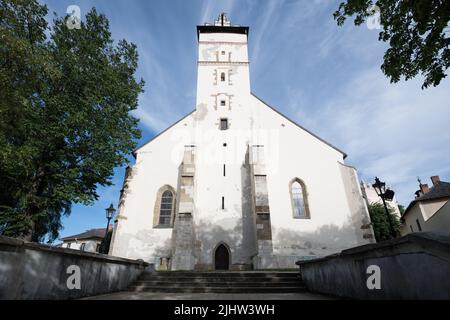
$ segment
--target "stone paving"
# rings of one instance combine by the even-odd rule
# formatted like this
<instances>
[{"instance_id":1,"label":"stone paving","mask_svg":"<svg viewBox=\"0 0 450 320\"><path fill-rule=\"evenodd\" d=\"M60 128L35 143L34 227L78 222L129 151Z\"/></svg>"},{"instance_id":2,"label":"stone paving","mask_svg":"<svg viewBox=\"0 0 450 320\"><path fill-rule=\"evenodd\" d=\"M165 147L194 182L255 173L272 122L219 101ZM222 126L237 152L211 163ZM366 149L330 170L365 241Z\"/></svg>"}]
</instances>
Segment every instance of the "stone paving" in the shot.
<instances>
[{"instance_id":1,"label":"stone paving","mask_svg":"<svg viewBox=\"0 0 450 320\"><path fill-rule=\"evenodd\" d=\"M89 300L333 300L334 298L318 294L308 293L310 292L296 293L289 293L253 294L231 294L209 293L163 293L141 292L136 292L122 291L119 292L83 298Z\"/></svg>"}]
</instances>

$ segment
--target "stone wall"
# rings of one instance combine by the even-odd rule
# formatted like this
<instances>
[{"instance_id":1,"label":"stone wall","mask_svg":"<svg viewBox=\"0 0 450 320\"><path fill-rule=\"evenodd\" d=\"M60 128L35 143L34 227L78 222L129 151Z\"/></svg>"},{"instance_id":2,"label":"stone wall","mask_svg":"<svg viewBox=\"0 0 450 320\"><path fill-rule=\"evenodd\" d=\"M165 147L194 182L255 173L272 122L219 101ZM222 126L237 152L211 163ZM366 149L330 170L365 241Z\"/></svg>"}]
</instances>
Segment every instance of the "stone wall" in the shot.
<instances>
[{"instance_id":1,"label":"stone wall","mask_svg":"<svg viewBox=\"0 0 450 320\"><path fill-rule=\"evenodd\" d=\"M369 244L342 251L341 253L314 260L298 262L304 282L310 291L347 298L360 299L450 299L450 233L414 233L400 238L375 244ZM376 274L370 270L369 266L379 266L380 282L380 289L369 289L367 285L368 280L371 285L375 284L373 276Z\"/></svg>"},{"instance_id":2,"label":"stone wall","mask_svg":"<svg viewBox=\"0 0 450 320\"><path fill-rule=\"evenodd\" d=\"M73 299L93 295L123 290L140 275L143 270L150 265L140 261L118 258L96 253L83 252L78 250L54 247L33 243L25 242L11 238L0 236L0 299ZM80 289L69 289L67 285L68 280L74 273L68 266L78 266L80 271ZM73 280L68 282L74 284Z\"/></svg>"}]
</instances>

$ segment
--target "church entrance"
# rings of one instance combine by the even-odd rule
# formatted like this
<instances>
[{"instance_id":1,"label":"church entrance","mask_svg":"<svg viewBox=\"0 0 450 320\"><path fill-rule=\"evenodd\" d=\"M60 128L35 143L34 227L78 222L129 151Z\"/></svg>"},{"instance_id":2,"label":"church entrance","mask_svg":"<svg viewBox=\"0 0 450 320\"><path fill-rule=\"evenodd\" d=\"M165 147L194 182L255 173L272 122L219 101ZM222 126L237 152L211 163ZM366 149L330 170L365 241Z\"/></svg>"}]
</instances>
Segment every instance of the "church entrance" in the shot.
<instances>
[{"instance_id":1,"label":"church entrance","mask_svg":"<svg viewBox=\"0 0 450 320\"><path fill-rule=\"evenodd\" d=\"M224 244L220 244L216 249L215 254L215 270L229 270L229 252L227 248Z\"/></svg>"}]
</instances>

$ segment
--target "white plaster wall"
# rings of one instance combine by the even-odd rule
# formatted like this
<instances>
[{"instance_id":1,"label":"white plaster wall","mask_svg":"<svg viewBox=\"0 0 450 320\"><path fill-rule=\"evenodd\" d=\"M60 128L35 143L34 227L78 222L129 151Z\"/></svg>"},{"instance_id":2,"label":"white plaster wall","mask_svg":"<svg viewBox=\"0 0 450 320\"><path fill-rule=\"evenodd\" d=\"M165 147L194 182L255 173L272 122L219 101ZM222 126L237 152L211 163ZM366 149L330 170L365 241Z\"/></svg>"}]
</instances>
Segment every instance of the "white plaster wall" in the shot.
<instances>
[{"instance_id":1,"label":"white plaster wall","mask_svg":"<svg viewBox=\"0 0 450 320\"><path fill-rule=\"evenodd\" d=\"M170 253L170 243L172 232L172 228L153 228L153 215L157 192L161 187L167 184L177 190L178 168L182 159L185 144L190 144L190 135L186 133L192 131L192 113L182 119L170 128L150 142L138 149L136 153L136 162L132 169L132 173L128 184L128 188L125 192L123 204L119 209L119 214L114 232L112 248L110 254L117 256L134 259L141 259L159 266L159 257L168 257Z\"/></svg>"},{"instance_id":2,"label":"white plaster wall","mask_svg":"<svg viewBox=\"0 0 450 320\"><path fill-rule=\"evenodd\" d=\"M318 139L266 106L260 101L254 98L254 110L255 128L271 130L266 140L260 137L255 142L266 145L266 157L268 176L268 187L273 237L274 253L278 255L309 256L319 256L337 251L364 242L357 239L351 224L351 213L347 200L338 162L343 160L343 154ZM307 188L309 205L311 219L294 219L289 190L289 183L296 177L303 180Z\"/></svg>"},{"instance_id":3,"label":"white plaster wall","mask_svg":"<svg viewBox=\"0 0 450 320\"><path fill-rule=\"evenodd\" d=\"M415 204L408 212L404 218L405 220L404 228L402 228L402 235L409 233L411 233L411 225L414 232L419 232L419 229L417 225L416 218L419 222L423 232L428 231L446 232L450 232L450 202L448 198L443 200L434 201L428 202L420 202ZM427 218L425 212L431 208L437 209L432 215ZM426 213L430 215L430 212Z\"/></svg>"}]
</instances>

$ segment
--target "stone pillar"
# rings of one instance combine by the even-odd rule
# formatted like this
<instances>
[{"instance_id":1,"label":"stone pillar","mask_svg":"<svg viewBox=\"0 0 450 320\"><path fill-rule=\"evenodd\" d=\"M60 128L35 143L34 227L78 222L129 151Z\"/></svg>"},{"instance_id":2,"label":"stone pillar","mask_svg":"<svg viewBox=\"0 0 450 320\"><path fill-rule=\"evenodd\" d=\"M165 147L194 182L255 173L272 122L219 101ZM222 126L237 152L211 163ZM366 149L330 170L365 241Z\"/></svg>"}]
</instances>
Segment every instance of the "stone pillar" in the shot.
<instances>
[{"instance_id":1,"label":"stone pillar","mask_svg":"<svg viewBox=\"0 0 450 320\"><path fill-rule=\"evenodd\" d=\"M177 208L172 236L172 246L173 250L171 266L171 270L194 270L195 258L194 252L195 244L195 235L193 219L194 209L194 194L195 156L195 146L185 146L184 157L179 169Z\"/></svg>"},{"instance_id":2,"label":"stone pillar","mask_svg":"<svg viewBox=\"0 0 450 320\"><path fill-rule=\"evenodd\" d=\"M272 237L269 200L267 184L267 177L264 156L264 147L261 145L251 146L250 155L250 166L252 182L252 194L253 210L255 215L256 233L258 250L258 254L253 257L253 264L255 269L263 269L276 267L276 261L273 254Z\"/></svg>"}]
</instances>

